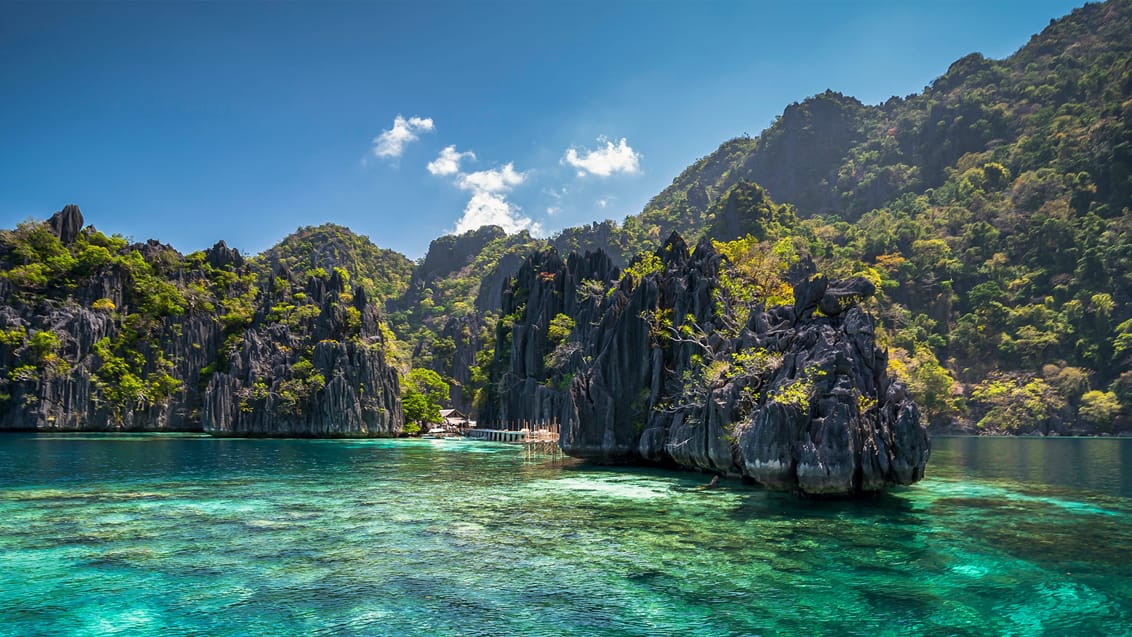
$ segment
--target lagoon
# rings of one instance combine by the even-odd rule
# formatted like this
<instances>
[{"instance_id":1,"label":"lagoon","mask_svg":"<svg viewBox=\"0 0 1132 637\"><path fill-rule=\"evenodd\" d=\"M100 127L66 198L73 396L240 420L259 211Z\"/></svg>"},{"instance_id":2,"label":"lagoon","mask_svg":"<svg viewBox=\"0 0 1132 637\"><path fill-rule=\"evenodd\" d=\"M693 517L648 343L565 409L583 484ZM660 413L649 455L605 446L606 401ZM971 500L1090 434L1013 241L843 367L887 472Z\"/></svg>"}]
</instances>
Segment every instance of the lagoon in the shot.
<instances>
[{"instance_id":1,"label":"lagoon","mask_svg":"<svg viewBox=\"0 0 1132 637\"><path fill-rule=\"evenodd\" d=\"M857 635L1132 635L1132 439L935 438L926 480L865 500L805 500L728 480L709 490L705 474L634 468L606 468L546 457L526 458L512 445L458 441L217 439L193 435L8 434L0 437L0 635L767 635L800 634Z\"/></svg>"}]
</instances>

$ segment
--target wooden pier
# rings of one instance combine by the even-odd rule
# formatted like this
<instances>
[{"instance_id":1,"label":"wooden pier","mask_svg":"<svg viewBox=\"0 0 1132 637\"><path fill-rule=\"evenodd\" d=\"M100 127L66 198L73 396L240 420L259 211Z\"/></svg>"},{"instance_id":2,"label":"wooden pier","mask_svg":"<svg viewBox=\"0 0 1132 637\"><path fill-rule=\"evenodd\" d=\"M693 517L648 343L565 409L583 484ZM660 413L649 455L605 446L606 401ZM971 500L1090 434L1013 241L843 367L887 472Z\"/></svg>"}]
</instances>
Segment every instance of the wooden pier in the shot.
<instances>
[{"instance_id":1,"label":"wooden pier","mask_svg":"<svg viewBox=\"0 0 1132 637\"><path fill-rule=\"evenodd\" d=\"M473 439L522 445L525 454L532 455L540 454L557 455L562 452L559 445L560 427L557 422L549 423L532 423L528 421L520 423L513 423L505 428L476 428L467 430L467 436Z\"/></svg>"}]
</instances>

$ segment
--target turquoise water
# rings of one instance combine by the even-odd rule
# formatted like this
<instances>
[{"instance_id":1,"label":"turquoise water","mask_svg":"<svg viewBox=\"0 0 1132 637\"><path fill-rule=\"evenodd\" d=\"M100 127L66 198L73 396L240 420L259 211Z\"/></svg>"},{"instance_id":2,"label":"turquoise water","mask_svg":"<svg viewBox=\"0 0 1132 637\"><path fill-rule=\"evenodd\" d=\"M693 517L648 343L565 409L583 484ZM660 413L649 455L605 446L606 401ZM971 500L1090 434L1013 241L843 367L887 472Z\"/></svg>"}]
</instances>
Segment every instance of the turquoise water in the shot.
<instances>
[{"instance_id":1,"label":"turquoise water","mask_svg":"<svg viewBox=\"0 0 1132 637\"><path fill-rule=\"evenodd\" d=\"M526 459L512 446L468 442L235 440L188 436L0 435L0 635L1132 635L1132 440L936 439L926 481L865 501L805 501L728 481L710 490L704 474L596 468L565 460Z\"/></svg>"}]
</instances>

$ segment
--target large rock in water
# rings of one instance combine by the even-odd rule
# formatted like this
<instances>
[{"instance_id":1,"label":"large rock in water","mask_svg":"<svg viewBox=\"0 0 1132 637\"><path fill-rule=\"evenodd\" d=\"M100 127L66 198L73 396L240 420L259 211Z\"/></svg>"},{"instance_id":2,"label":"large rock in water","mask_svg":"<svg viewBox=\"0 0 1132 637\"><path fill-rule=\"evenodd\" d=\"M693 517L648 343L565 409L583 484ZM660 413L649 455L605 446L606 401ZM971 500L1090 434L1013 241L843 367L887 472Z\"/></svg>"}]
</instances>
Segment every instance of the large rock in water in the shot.
<instances>
[{"instance_id":1,"label":"large rock in water","mask_svg":"<svg viewBox=\"0 0 1132 637\"><path fill-rule=\"evenodd\" d=\"M626 276L607 297L565 309L578 319L572 339L586 345L568 372L570 409L562 409L561 447L566 454L601 463L661 463L748 478L770 488L812 495L851 495L921 480L931 450L918 410L901 385L887 375L887 356L875 343L873 318L855 305L876 291L864 278L831 283L821 276L809 278L795 286L795 306L756 309L732 336L724 337L713 296L723 258L705 241L691 253L675 234L658 252L664 269L637 282ZM525 321L512 325L509 344L497 343L497 353L510 344L510 367L499 368L498 402L504 409L548 402L534 394L551 391L528 367L545 353L529 335L542 333L548 312L531 313L528 305ZM668 315L677 328L691 320L702 333L700 342L658 339L646 316ZM728 371L708 381L688 400L687 379L698 374L706 357L728 362ZM546 298L555 280L545 276L516 283L512 291L530 300ZM545 270L545 264L524 265L522 272ZM515 383L520 371L529 381Z\"/></svg>"},{"instance_id":2,"label":"large rock in water","mask_svg":"<svg viewBox=\"0 0 1132 637\"><path fill-rule=\"evenodd\" d=\"M737 472L769 487L812 494L846 494L879 490L894 484L909 484L922 478L929 453L929 441L918 410L899 384L891 382L886 373L887 356L875 345L872 318L856 306L837 318L816 319L781 330L766 329L767 323L756 319L756 326L765 328L749 333L741 347L761 348L782 354L782 366L766 378L759 379L764 385L763 398L747 413L731 424ZM724 395L727 402L734 397L734 392Z\"/></svg>"}]
</instances>

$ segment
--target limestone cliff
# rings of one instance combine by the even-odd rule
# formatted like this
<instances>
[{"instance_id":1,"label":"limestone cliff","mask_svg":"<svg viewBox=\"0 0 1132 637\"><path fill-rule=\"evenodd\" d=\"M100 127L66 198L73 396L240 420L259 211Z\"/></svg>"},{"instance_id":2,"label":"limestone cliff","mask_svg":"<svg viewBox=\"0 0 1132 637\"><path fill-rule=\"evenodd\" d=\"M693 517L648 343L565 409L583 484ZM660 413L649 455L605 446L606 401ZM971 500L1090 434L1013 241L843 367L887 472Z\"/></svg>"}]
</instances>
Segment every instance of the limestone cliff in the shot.
<instances>
[{"instance_id":1,"label":"limestone cliff","mask_svg":"<svg viewBox=\"0 0 1132 637\"><path fill-rule=\"evenodd\" d=\"M403 426L397 375L386 363L377 307L360 288L352 292L342 272L298 282L282 265L270 274L221 242L207 251L185 255L155 241L133 245L85 226L80 209L69 205L45 223L30 222L0 234L0 429L47 430L160 430L269 435L395 435Z\"/></svg>"},{"instance_id":2,"label":"limestone cliff","mask_svg":"<svg viewBox=\"0 0 1132 637\"><path fill-rule=\"evenodd\" d=\"M510 425L526 422L549 423L570 421L574 413L568 387L581 361L586 331L572 328L567 336L561 328L552 336L552 322L559 316L569 317L571 325L586 325L597 319L602 294L621 274L604 252L589 252L584 255L572 254L564 261L554 249L544 249L529 256L503 287L501 318L496 329L495 358L492 364L493 379L479 414L481 422L496 425Z\"/></svg>"},{"instance_id":3,"label":"limestone cliff","mask_svg":"<svg viewBox=\"0 0 1132 637\"><path fill-rule=\"evenodd\" d=\"M312 277L306 286L306 295L320 310L312 325L264 322L251 325L228 353L228 370L215 372L209 379L201 413L202 428L208 433L232 435L278 435L324 437L349 436L389 436L399 434L403 426L397 372L386 363L377 310L361 287L351 294L341 273L336 272L327 282Z\"/></svg>"},{"instance_id":4,"label":"limestone cliff","mask_svg":"<svg viewBox=\"0 0 1132 637\"><path fill-rule=\"evenodd\" d=\"M497 419L556 418L563 424L561 446L567 454L603 463L663 462L751 479L771 488L810 494L855 494L920 480L929 455L929 442L916 406L886 372L886 354L876 346L872 318L855 305L875 292L863 278L832 284L819 276L806 278L795 287L795 305L753 309L738 325L726 330L716 296L722 258L707 241L691 252L675 234L658 252L660 269L639 279L627 275L604 295L571 297L571 280L556 254L533 255L505 295L505 309L520 307L507 297L524 296L526 301L508 329L501 325L497 352L509 351L497 370L493 414ZM557 349L545 343L546 323L555 311L574 317L572 339L582 349L567 360L568 401L540 363ZM584 258L585 263L602 262L601 254ZM583 262L572 255L566 262Z\"/></svg>"},{"instance_id":5,"label":"limestone cliff","mask_svg":"<svg viewBox=\"0 0 1132 637\"><path fill-rule=\"evenodd\" d=\"M386 303L394 333L411 348L411 366L434 370L450 384L450 395L447 405L466 413L473 411L475 384L472 377L477 355L490 340L489 324L494 325L495 313L500 309L503 283L516 272L525 255L541 242L533 239L525 232L509 235L497 226L485 226L459 235L447 235L433 240L424 258L414 270L408 286L403 295Z\"/></svg>"}]
</instances>

